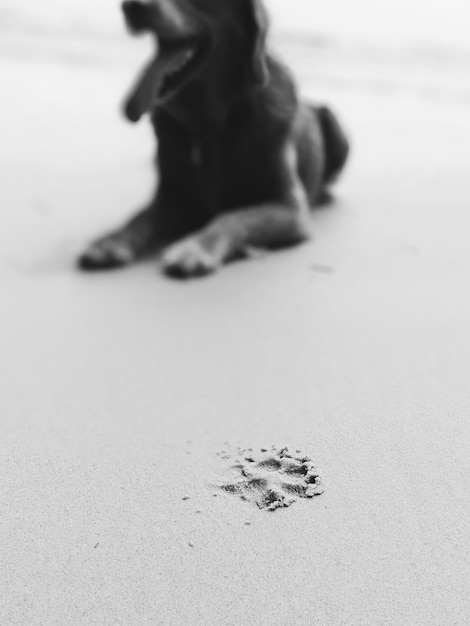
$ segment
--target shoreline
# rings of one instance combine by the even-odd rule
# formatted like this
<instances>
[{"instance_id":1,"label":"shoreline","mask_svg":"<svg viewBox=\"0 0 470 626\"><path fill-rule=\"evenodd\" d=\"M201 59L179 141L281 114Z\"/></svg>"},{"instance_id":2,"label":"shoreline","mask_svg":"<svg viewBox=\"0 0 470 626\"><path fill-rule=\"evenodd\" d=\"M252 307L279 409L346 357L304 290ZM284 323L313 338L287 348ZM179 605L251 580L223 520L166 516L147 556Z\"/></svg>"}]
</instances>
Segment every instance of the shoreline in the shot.
<instances>
[{"instance_id":1,"label":"shoreline","mask_svg":"<svg viewBox=\"0 0 470 626\"><path fill-rule=\"evenodd\" d=\"M271 50L289 65L302 83L317 84L320 88L356 92L372 92L379 95L408 94L427 100L466 105L470 104L470 50L453 46L442 47L416 44L405 47L390 46L367 42L340 40L320 34L307 34L283 32L271 37ZM2 62L52 62L68 65L107 67L117 70L128 66L130 74L140 66L151 50L150 39L131 40L125 33L108 37L103 40L100 34L72 32L66 33L56 30L33 30L29 32L20 31L4 33L0 42Z\"/></svg>"}]
</instances>

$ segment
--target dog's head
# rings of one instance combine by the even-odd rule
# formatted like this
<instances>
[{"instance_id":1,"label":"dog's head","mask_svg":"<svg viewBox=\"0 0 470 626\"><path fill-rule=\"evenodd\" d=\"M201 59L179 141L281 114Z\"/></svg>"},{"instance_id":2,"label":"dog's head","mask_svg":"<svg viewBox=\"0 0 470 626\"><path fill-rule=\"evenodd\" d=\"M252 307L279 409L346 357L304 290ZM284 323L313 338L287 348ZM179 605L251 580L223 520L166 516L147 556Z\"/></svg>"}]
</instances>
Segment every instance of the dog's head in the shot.
<instances>
[{"instance_id":1,"label":"dog's head","mask_svg":"<svg viewBox=\"0 0 470 626\"><path fill-rule=\"evenodd\" d=\"M130 121L138 121L142 115L160 104L168 102L192 81L209 77L225 76L226 80L236 79L244 85L263 85L268 79L265 50L265 42L268 24L266 12L260 0L148 0L147 2L127 1L122 4L127 25L132 33L150 32L156 36L158 46L156 56L144 71L127 101L125 112Z\"/></svg>"}]
</instances>

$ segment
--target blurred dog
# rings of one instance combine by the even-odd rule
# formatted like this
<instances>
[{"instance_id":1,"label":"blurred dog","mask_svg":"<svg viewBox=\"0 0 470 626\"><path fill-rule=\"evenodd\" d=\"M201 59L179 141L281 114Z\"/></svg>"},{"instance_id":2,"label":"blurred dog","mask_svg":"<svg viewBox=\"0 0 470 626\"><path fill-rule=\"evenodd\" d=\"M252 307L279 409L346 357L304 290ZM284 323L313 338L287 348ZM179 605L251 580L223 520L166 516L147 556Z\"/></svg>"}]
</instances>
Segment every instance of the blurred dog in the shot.
<instances>
[{"instance_id":1,"label":"blurred dog","mask_svg":"<svg viewBox=\"0 0 470 626\"><path fill-rule=\"evenodd\" d=\"M123 227L92 243L79 260L80 267L89 270L111 268L126 265L155 250L162 250L163 270L176 277L189 277L212 272L229 260L246 255L253 248L273 248L292 245L309 238L309 208L315 204L346 163L349 150L348 142L335 117L327 107L313 107L299 101L294 82L288 70L266 51L268 18L261 0L151 0L146 3L135 1L123 2L123 10L128 27L133 33L152 32L157 40L157 52L138 80L125 105L126 115L133 123L149 112L158 142L157 162L158 178L157 192L150 203Z\"/></svg>"}]
</instances>

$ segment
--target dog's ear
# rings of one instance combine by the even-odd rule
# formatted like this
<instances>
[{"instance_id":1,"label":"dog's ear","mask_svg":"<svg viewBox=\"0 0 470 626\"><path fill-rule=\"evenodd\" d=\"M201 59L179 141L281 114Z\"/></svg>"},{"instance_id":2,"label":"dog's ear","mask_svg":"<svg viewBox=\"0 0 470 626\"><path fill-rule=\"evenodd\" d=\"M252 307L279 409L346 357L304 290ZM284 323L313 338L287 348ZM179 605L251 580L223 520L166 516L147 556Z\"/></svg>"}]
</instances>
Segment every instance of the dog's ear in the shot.
<instances>
[{"instance_id":1,"label":"dog's ear","mask_svg":"<svg viewBox=\"0 0 470 626\"><path fill-rule=\"evenodd\" d=\"M128 96L124 104L124 112L126 116L130 121L135 122L139 121L142 116L151 109L155 95L156 89L156 82L155 78L156 70L156 61L154 58L145 68L138 78L131 92ZM152 17L149 5L139 1L127 0L122 3L122 8L127 26L131 33L137 34L147 32L151 30L152 22Z\"/></svg>"},{"instance_id":2,"label":"dog's ear","mask_svg":"<svg viewBox=\"0 0 470 626\"><path fill-rule=\"evenodd\" d=\"M151 17L150 14L149 6L143 3L144 2L126 0L121 4L127 26L132 33L138 34L150 30Z\"/></svg>"},{"instance_id":3,"label":"dog's ear","mask_svg":"<svg viewBox=\"0 0 470 626\"><path fill-rule=\"evenodd\" d=\"M158 76L157 59L155 58L146 66L138 78L134 86L124 103L124 113L128 120L132 122L138 122L143 115L151 110L156 95L158 82Z\"/></svg>"},{"instance_id":4,"label":"dog's ear","mask_svg":"<svg viewBox=\"0 0 470 626\"><path fill-rule=\"evenodd\" d=\"M259 86L265 86L269 79L269 72L267 64L266 45L266 41L269 22L266 10L261 0L243 0L244 3L246 31L248 40L248 47L249 61L250 65L247 78L249 83Z\"/></svg>"}]
</instances>

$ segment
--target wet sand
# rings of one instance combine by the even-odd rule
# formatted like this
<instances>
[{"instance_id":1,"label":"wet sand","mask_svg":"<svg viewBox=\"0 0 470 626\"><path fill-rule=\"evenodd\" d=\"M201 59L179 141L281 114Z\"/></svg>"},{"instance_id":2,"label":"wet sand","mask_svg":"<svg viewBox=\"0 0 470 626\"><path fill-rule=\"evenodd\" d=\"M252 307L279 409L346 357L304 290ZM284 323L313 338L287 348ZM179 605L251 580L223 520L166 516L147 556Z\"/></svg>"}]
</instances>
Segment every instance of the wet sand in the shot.
<instances>
[{"instance_id":1,"label":"wet sand","mask_svg":"<svg viewBox=\"0 0 470 626\"><path fill-rule=\"evenodd\" d=\"M468 623L470 432L468 383L470 298L468 290L470 201L468 110L456 103L401 95L355 92L304 82L304 92L334 102L353 135L355 147L350 168L337 188L337 204L313 214L314 242L296 249L233 265L214 277L181 285L160 276L156 260L116 273L88 276L74 270L74 257L88 239L115 224L148 196L152 182L150 163L152 144L147 125L128 127L118 115L116 104L131 76L126 69L16 58L0 62L5 95L1 104L0 317L0 623L10 626L196 624L247 625L461 625ZM255 450L288 447L310 454L321 470L325 493L273 512L260 510L212 487L234 447Z\"/></svg>"}]
</instances>

